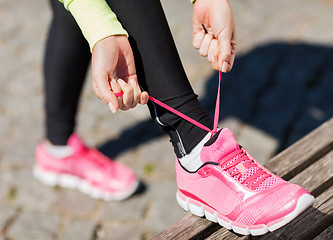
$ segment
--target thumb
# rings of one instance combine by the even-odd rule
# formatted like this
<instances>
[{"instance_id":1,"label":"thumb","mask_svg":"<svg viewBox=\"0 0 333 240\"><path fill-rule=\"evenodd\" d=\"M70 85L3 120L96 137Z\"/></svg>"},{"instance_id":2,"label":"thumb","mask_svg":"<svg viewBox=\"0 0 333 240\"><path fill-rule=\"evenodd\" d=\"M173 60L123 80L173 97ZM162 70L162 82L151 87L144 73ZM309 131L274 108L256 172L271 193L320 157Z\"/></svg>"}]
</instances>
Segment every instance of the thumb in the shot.
<instances>
[{"instance_id":1,"label":"thumb","mask_svg":"<svg viewBox=\"0 0 333 240\"><path fill-rule=\"evenodd\" d=\"M107 104L112 112L115 113L119 107L118 99L117 98L113 92L111 90L109 79L107 75L108 74L95 74L94 78L93 79L95 87L96 85L97 90L95 93L97 92L97 97L101 99L105 104Z\"/></svg>"}]
</instances>

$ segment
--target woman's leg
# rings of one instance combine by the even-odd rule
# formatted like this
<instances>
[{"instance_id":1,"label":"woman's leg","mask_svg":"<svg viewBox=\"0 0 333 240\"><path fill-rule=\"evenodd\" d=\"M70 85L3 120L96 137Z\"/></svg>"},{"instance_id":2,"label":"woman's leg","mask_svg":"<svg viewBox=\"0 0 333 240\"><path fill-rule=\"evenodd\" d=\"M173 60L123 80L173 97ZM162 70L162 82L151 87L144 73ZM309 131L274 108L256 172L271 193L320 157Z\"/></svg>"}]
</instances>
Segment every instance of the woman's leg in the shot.
<instances>
[{"instance_id":1,"label":"woman's leg","mask_svg":"<svg viewBox=\"0 0 333 240\"><path fill-rule=\"evenodd\" d=\"M78 102L88 66L90 61L91 54L88 45L74 19L71 15L58 0L51 0L52 10L54 15L48 38L45 60L46 121L46 137L52 144L47 141L43 141L37 145L36 152L36 161L34 169L34 174L35 178L48 185L56 185L67 188L75 188L82 191L82 186L84 186L84 193L96 198L107 200L121 200L126 198L134 193L139 183L138 179L133 171L119 162L115 162L99 153L96 154L97 150L86 147L83 142L76 134L72 134L74 130Z\"/></svg>"},{"instance_id":2,"label":"woman's leg","mask_svg":"<svg viewBox=\"0 0 333 240\"><path fill-rule=\"evenodd\" d=\"M129 40L132 47L135 59L138 78L139 82L146 91L152 96L183 113L191 117L212 129L212 122L206 111L200 104L195 93L194 93L185 73L175 45L166 19L161 5L158 0L124 0L120 1L114 0L107 0L112 9L116 14L119 20L130 35ZM161 107L150 104L150 111L152 115L160 123L164 125L162 128L169 133L177 156L181 157L190 152L200 141L208 133L201 129L173 114Z\"/></svg>"},{"instance_id":3,"label":"woman's leg","mask_svg":"<svg viewBox=\"0 0 333 240\"><path fill-rule=\"evenodd\" d=\"M90 52L89 47L74 19L71 15L58 0L50 0L53 14L52 21L47 42L44 64L44 69L46 113L46 138L56 145L66 145L69 137L73 132L75 125L75 120L78 102L88 66L90 61Z\"/></svg>"}]
</instances>

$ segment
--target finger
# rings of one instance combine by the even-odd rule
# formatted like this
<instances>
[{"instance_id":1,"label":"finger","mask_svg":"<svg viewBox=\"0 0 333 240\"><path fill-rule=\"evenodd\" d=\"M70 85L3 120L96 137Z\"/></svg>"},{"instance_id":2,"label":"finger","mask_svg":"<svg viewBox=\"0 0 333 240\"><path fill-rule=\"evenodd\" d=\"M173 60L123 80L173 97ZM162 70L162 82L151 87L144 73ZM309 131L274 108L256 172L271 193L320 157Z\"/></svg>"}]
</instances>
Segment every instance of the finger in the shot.
<instances>
[{"instance_id":1,"label":"finger","mask_svg":"<svg viewBox=\"0 0 333 240\"><path fill-rule=\"evenodd\" d=\"M96 82L96 87L98 91L96 91L100 99L107 104L112 112L115 113L119 107L118 105L118 101L116 97L111 91L108 76L103 74L101 75L99 75L95 74L94 79L95 84Z\"/></svg>"},{"instance_id":2,"label":"finger","mask_svg":"<svg viewBox=\"0 0 333 240\"><path fill-rule=\"evenodd\" d=\"M117 93L122 92L122 89L118 82L113 78L111 82L110 81L111 88L114 94ZM118 108L121 108L123 104L123 97L121 96L118 97L115 95L117 99L118 103Z\"/></svg>"},{"instance_id":3,"label":"finger","mask_svg":"<svg viewBox=\"0 0 333 240\"><path fill-rule=\"evenodd\" d=\"M140 104L142 104L143 105L148 103L149 97L148 93L144 91L144 92L141 93L140 100Z\"/></svg>"},{"instance_id":4,"label":"finger","mask_svg":"<svg viewBox=\"0 0 333 240\"><path fill-rule=\"evenodd\" d=\"M141 90L138 84L136 79L135 78L131 78L129 81L133 89L133 101L131 106L129 107L133 108L140 102L141 92Z\"/></svg>"},{"instance_id":5,"label":"finger","mask_svg":"<svg viewBox=\"0 0 333 240\"><path fill-rule=\"evenodd\" d=\"M219 57L219 66L222 71L223 72L227 72L231 70L230 62L231 58L231 45L232 31L228 28L227 28L220 32L220 33L218 36L219 48L220 52Z\"/></svg>"},{"instance_id":6,"label":"finger","mask_svg":"<svg viewBox=\"0 0 333 240\"><path fill-rule=\"evenodd\" d=\"M208 50L210 45L213 38L213 34L209 33L207 34L205 34L205 36L200 46L199 51L200 55L204 57L206 57L208 54Z\"/></svg>"},{"instance_id":7,"label":"finger","mask_svg":"<svg viewBox=\"0 0 333 240\"><path fill-rule=\"evenodd\" d=\"M192 44L195 49L199 49L202 42L205 36L205 32L203 30L199 30L201 31L192 34Z\"/></svg>"},{"instance_id":8,"label":"finger","mask_svg":"<svg viewBox=\"0 0 333 240\"><path fill-rule=\"evenodd\" d=\"M99 96L100 94L96 84L94 80L92 82L92 87L95 94L99 99Z\"/></svg>"},{"instance_id":9,"label":"finger","mask_svg":"<svg viewBox=\"0 0 333 240\"><path fill-rule=\"evenodd\" d=\"M231 68L232 68L234 63L236 51L237 51L237 44L236 37L234 35L236 34L233 34L233 39L231 41L231 59L229 65L230 63Z\"/></svg>"},{"instance_id":10,"label":"finger","mask_svg":"<svg viewBox=\"0 0 333 240\"><path fill-rule=\"evenodd\" d=\"M128 110L132 104L133 100L133 89L131 85L127 83L123 80L122 79L118 79L117 81L120 85L124 93L123 98L123 105L121 109L124 110Z\"/></svg>"},{"instance_id":11,"label":"finger","mask_svg":"<svg viewBox=\"0 0 333 240\"><path fill-rule=\"evenodd\" d=\"M215 70L218 70L218 65L217 58L219 57L217 57L219 53L218 43L217 39L213 39L210 45L208 52L208 56L207 58L208 60L212 65Z\"/></svg>"}]
</instances>

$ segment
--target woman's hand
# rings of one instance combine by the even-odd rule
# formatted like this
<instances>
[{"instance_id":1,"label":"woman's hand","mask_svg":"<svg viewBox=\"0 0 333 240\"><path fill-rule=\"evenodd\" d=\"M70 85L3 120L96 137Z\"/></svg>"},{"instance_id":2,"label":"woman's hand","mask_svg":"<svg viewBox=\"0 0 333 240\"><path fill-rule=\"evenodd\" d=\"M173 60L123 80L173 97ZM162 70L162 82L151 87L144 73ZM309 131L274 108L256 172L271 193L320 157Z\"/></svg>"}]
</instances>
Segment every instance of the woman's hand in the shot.
<instances>
[{"instance_id":1,"label":"woman's hand","mask_svg":"<svg viewBox=\"0 0 333 240\"><path fill-rule=\"evenodd\" d=\"M135 66L134 59L131 47L126 36L120 35L115 36L110 36L97 42L92 51L92 83L93 89L97 97L99 98L107 104L112 112L115 113L118 109L127 110L135 107L138 103L143 104L147 104L149 96L147 92L142 92L138 84ZM123 95L118 97L114 94L120 92L123 91Z\"/></svg>"},{"instance_id":2,"label":"woman's hand","mask_svg":"<svg viewBox=\"0 0 333 240\"><path fill-rule=\"evenodd\" d=\"M198 49L200 54L208 59L214 69L218 70L222 70L222 72L229 72L232 68L234 62L237 45L236 40L235 24L231 7L228 0L196 0L193 11L193 28L192 41L194 48ZM205 30L203 27L204 24Z\"/></svg>"}]
</instances>

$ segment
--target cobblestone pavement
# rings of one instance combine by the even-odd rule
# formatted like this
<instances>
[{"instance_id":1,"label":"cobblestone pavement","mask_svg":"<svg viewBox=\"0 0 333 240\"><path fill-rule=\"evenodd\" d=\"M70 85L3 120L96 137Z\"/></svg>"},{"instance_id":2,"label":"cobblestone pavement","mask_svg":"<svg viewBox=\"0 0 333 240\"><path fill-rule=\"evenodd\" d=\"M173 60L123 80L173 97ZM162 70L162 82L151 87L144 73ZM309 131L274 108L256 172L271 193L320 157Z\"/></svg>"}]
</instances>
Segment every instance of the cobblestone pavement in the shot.
<instances>
[{"instance_id":1,"label":"cobblestone pavement","mask_svg":"<svg viewBox=\"0 0 333 240\"><path fill-rule=\"evenodd\" d=\"M88 80L83 93L77 130L89 145L97 146L106 154L132 167L145 183L140 192L128 200L118 203L109 203L92 199L76 191L43 186L32 178L35 145L43 137L43 118L42 61L44 44L50 19L50 11L46 0L21 1L17 0L0 0L0 185L0 240L9 239L25 240L29 239L76 239L81 240L104 239L149 239L186 214L177 205L175 198L176 185L172 150L167 137L150 121L147 109L141 106L133 110L112 115L104 105L94 97ZM263 163L267 162L271 157L329 118L333 116L333 14L333 1L327 0L262 1L256 0L232 0L237 25L238 43L238 55L233 72L224 76L221 121L220 126L232 128L239 142ZM210 68L209 64L191 47L191 5L189 1L162 0L186 71L203 104L212 112L216 90L217 76Z\"/></svg>"}]
</instances>

